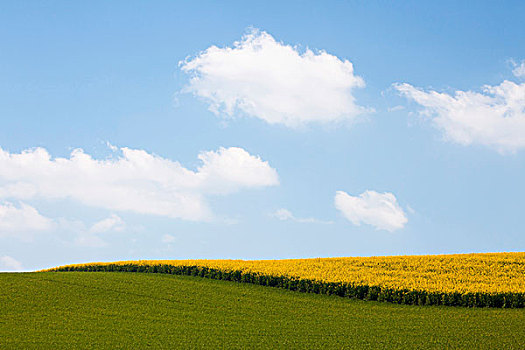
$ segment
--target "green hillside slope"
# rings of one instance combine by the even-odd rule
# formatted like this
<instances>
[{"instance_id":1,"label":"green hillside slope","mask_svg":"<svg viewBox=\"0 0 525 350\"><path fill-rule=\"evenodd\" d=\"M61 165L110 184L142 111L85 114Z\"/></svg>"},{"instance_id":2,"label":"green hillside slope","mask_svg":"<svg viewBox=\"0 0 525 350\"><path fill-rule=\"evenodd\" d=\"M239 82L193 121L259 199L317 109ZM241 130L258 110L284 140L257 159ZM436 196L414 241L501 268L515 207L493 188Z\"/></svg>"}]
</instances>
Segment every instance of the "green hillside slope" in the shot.
<instances>
[{"instance_id":1,"label":"green hillside slope","mask_svg":"<svg viewBox=\"0 0 525 350\"><path fill-rule=\"evenodd\" d=\"M0 349L33 348L37 349L106 348L260 348L466 348L525 349L525 309L475 309L448 307L420 307L354 300L340 297L301 293L255 285L213 280L196 277L133 273L69 273L44 273L0 274Z\"/></svg>"}]
</instances>

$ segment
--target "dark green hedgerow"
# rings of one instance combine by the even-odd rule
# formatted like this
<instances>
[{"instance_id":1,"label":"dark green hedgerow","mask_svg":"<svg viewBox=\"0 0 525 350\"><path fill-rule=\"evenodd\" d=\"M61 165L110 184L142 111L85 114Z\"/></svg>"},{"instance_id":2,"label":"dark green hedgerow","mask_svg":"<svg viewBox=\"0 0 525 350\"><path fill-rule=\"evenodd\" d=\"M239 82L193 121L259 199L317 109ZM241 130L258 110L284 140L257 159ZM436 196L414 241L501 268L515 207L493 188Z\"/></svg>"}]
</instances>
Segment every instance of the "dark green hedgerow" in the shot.
<instances>
[{"instance_id":1,"label":"dark green hedgerow","mask_svg":"<svg viewBox=\"0 0 525 350\"><path fill-rule=\"evenodd\" d=\"M254 273L245 273L241 271L226 271L200 266L143 265L129 264L124 265L110 264L105 265L94 264L78 266L65 266L52 269L52 271L116 272L128 272L161 273L179 275L198 276L213 279L240 282L282 288L294 291L331 295L335 295L366 300L373 300L400 304L417 305L436 305L474 307L512 308L523 308L525 304L525 293L443 293L407 290L398 290L376 286L358 285L350 283L331 283L305 279L265 275Z\"/></svg>"}]
</instances>

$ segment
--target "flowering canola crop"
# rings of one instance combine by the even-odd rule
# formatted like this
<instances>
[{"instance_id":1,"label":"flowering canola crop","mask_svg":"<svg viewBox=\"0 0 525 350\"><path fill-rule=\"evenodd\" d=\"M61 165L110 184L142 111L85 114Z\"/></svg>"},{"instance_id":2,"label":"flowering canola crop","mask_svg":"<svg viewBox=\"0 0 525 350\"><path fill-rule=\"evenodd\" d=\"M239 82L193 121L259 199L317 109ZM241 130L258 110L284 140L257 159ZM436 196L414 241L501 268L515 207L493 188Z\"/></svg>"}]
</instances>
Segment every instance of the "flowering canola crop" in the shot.
<instances>
[{"instance_id":1,"label":"flowering canola crop","mask_svg":"<svg viewBox=\"0 0 525 350\"><path fill-rule=\"evenodd\" d=\"M95 270L128 271L131 265L148 272L162 272L184 274L199 274L210 278L209 271L220 271L220 278L214 273L212 278L237 280L269 285L273 284L290 289L295 289L281 281L308 281L309 285L350 286L367 286L363 298L370 298L370 288L374 288L381 295L380 291L389 291L390 295L396 291L403 291L397 298L401 298L409 292L422 292L436 295L443 299L445 295L454 295L458 298L466 294L477 294L472 306L479 304L490 306L488 301L475 301L482 296L506 295L518 295L519 305L525 298L525 253L496 253L441 255L364 257L264 260L145 260L71 265L50 269L54 271L67 270ZM261 282L260 276L276 278L277 282ZM407 303L421 303L419 294L415 299ZM185 267L201 269L197 273L191 272ZM436 302L425 302L432 304L448 304L441 300ZM234 274L238 277L223 277ZM309 292L314 287L305 287Z\"/></svg>"}]
</instances>

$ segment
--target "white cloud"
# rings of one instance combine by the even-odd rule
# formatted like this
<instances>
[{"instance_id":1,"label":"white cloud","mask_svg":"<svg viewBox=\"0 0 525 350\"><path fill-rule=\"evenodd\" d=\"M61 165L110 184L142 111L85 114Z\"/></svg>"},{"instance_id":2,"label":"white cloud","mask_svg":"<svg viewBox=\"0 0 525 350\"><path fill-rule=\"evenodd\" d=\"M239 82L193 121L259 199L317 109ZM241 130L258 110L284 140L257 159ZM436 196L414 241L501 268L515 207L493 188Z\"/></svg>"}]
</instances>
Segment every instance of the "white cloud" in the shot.
<instances>
[{"instance_id":1,"label":"white cloud","mask_svg":"<svg viewBox=\"0 0 525 350\"><path fill-rule=\"evenodd\" d=\"M98 248L107 246L107 243L97 235L103 231L96 232L97 224L108 219L105 219L97 222L90 227L86 226L86 223L80 220L73 219L57 218L55 220L58 233L64 237L68 237L62 243L70 243L68 238L73 235L74 239L70 242L75 245L83 247ZM102 229L102 225L98 225L100 229Z\"/></svg>"},{"instance_id":2,"label":"white cloud","mask_svg":"<svg viewBox=\"0 0 525 350\"><path fill-rule=\"evenodd\" d=\"M272 186L279 183L277 172L266 162L240 148L232 147L201 153L199 157L203 164L195 171L183 167L180 163L140 150L121 148L122 155L113 159L98 160L78 149L72 152L70 158L52 158L44 148L37 148L24 151L18 154L10 153L0 148L0 199L9 198L22 200L35 199L69 199L91 206L117 211L128 211L137 213L158 215L189 220L207 220L213 217L206 200L209 195L226 194L249 188Z\"/></svg>"},{"instance_id":3,"label":"white cloud","mask_svg":"<svg viewBox=\"0 0 525 350\"><path fill-rule=\"evenodd\" d=\"M92 225L89 231L92 233L101 233L109 231L121 231L125 228L125 224L123 220L116 214L112 214L111 216L105 219L99 221Z\"/></svg>"},{"instance_id":4,"label":"white cloud","mask_svg":"<svg viewBox=\"0 0 525 350\"><path fill-rule=\"evenodd\" d=\"M511 64L512 64L514 68L512 71L515 76L521 78L525 78L525 60L522 60L520 64L519 64L513 60L511 60Z\"/></svg>"},{"instance_id":5,"label":"white cloud","mask_svg":"<svg viewBox=\"0 0 525 350\"><path fill-rule=\"evenodd\" d=\"M9 202L0 203L0 237L10 235L18 235L23 234L25 238L29 238L34 233L40 231L44 231L52 229L55 225L52 220L43 216L32 206L22 203L18 207Z\"/></svg>"},{"instance_id":6,"label":"white cloud","mask_svg":"<svg viewBox=\"0 0 525 350\"><path fill-rule=\"evenodd\" d=\"M203 152L199 154L198 158L202 161L203 165L198 168L197 176L200 181L198 185L202 190L209 193L222 194L234 192L241 188L247 188L278 185L278 176L276 171L258 157L253 156L241 148L232 147L228 149L221 148L218 152L213 151Z\"/></svg>"},{"instance_id":7,"label":"white cloud","mask_svg":"<svg viewBox=\"0 0 525 350\"><path fill-rule=\"evenodd\" d=\"M161 240L163 243L170 244L175 242L176 240L176 238L172 235L166 234L164 235L163 235Z\"/></svg>"},{"instance_id":8,"label":"white cloud","mask_svg":"<svg viewBox=\"0 0 525 350\"><path fill-rule=\"evenodd\" d=\"M328 122L351 121L366 109L357 105L351 90L364 87L364 79L355 75L352 63L322 51L314 52L308 48L303 54L295 47L277 41L269 34L263 31L252 30L231 47L220 48L215 46L210 47L193 58L180 62L181 69L191 76L189 84L184 90L202 98L209 103L209 109L216 114L224 114L231 117L238 111L245 115L259 118L271 124L283 124L289 127L297 127L310 122Z\"/></svg>"},{"instance_id":9,"label":"white cloud","mask_svg":"<svg viewBox=\"0 0 525 350\"><path fill-rule=\"evenodd\" d=\"M352 196L342 191L337 191L335 197L335 206L349 221L358 226L362 223L371 225L378 229L386 230L391 232L395 230L403 228L408 221L403 209L399 206L395 197L392 193L380 193L373 191L366 191L358 196Z\"/></svg>"},{"instance_id":10,"label":"white cloud","mask_svg":"<svg viewBox=\"0 0 525 350\"><path fill-rule=\"evenodd\" d=\"M396 89L404 96L414 101L423 107L422 114L432 117L434 125L439 129L443 131L445 139L463 145L478 144L487 146L502 152L514 152L525 147L525 83L519 84L509 81L504 81L499 86L485 86L481 93L470 91L456 91L454 95L432 91L425 91L405 83L395 85Z\"/></svg>"},{"instance_id":11,"label":"white cloud","mask_svg":"<svg viewBox=\"0 0 525 350\"><path fill-rule=\"evenodd\" d=\"M388 112L394 112L402 110L406 109L404 108L406 107L399 105L397 105L393 107L389 107L388 110L387 108Z\"/></svg>"},{"instance_id":12,"label":"white cloud","mask_svg":"<svg viewBox=\"0 0 525 350\"><path fill-rule=\"evenodd\" d=\"M23 268L21 263L15 259L9 256L1 256L0 259L0 271L4 272L13 271L21 271Z\"/></svg>"},{"instance_id":13,"label":"white cloud","mask_svg":"<svg viewBox=\"0 0 525 350\"><path fill-rule=\"evenodd\" d=\"M284 208L281 208L271 214L271 216L279 220L284 221L292 221L300 223L312 223L327 224L331 224L334 222L328 221L324 221L313 218L300 218L295 216L288 210Z\"/></svg>"},{"instance_id":14,"label":"white cloud","mask_svg":"<svg viewBox=\"0 0 525 350\"><path fill-rule=\"evenodd\" d=\"M102 248L107 246L108 245L106 241L105 241L97 235L89 232L82 232L78 234L79 235L75 238L74 243L75 245L83 247L96 248Z\"/></svg>"},{"instance_id":15,"label":"white cloud","mask_svg":"<svg viewBox=\"0 0 525 350\"><path fill-rule=\"evenodd\" d=\"M416 214L416 211L409 205L406 206L407 211L411 214Z\"/></svg>"},{"instance_id":16,"label":"white cloud","mask_svg":"<svg viewBox=\"0 0 525 350\"><path fill-rule=\"evenodd\" d=\"M116 146L112 144L108 141L106 141L106 146L113 152L118 152L119 148Z\"/></svg>"},{"instance_id":17,"label":"white cloud","mask_svg":"<svg viewBox=\"0 0 525 350\"><path fill-rule=\"evenodd\" d=\"M102 247L108 245L96 234L112 231L121 231L125 228L125 224L121 218L114 214L107 218L94 223L89 230L82 221L65 219L63 218L53 219L42 216L35 208L24 203L20 203L18 207L13 204L8 202L0 203L0 237L7 236L11 236L26 241L33 241L37 232L52 231L58 234L62 232L74 233L76 236L73 241L76 245L92 247Z\"/></svg>"},{"instance_id":18,"label":"white cloud","mask_svg":"<svg viewBox=\"0 0 525 350\"><path fill-rule=\"evenodd\" d=\"M283 208L279 209L271 215L274 217L282 221L290 220L294 218L293 214L288 210Z\"/></svg>"},{"instance_id":19,"label":"white cloud","mask_svg":"<svg viewBox=\"0 0 525 350\"><path fill-rule=\"evenodd\" d=\"M125 223L120 217L115 214L109 215L109 217L96 222L90 226L87 226L85 222L78 220L65 219L63 218L56 219L58 229L63 232L67 233L68 235L73 234L74 238L71 242L77 246L92 248L100 248L107 247L108 243L101 237L101 235L110 231L122 231L125 227Z\"/></svg>"}]
</instances>

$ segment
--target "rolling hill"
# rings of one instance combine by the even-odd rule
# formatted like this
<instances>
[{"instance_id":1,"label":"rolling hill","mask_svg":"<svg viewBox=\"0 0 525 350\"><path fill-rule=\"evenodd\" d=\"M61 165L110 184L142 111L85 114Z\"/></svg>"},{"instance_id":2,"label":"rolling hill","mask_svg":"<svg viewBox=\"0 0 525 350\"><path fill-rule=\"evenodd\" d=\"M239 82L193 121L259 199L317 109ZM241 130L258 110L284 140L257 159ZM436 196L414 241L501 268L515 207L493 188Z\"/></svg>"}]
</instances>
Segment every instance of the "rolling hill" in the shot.
<instances>
[{"instance_id":1,"label":"rolling hill","mask_svg":"<svg viewBox=\"0 0 525 350\"><path fill-rule=\"evenodd\" d=\"M301 293L275 288L195 277L163 274L95 272L40 272L36 273L0 273L0 349L147 348L362 348L401 348L521 349L525 347L525 309L515 309L401 305L306 293Z\"/></svg>"}]
</instances>

